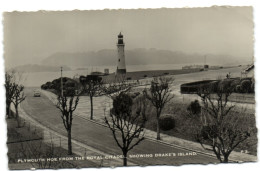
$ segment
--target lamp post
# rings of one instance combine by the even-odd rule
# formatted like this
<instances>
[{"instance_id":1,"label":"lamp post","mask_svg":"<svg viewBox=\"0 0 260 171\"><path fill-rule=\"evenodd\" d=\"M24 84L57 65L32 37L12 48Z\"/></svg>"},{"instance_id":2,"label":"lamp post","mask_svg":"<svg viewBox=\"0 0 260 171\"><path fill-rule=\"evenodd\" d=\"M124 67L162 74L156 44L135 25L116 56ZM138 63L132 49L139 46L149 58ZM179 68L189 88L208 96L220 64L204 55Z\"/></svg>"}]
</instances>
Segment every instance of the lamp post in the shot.
<instances>
[{"instance_id":1,"label":"lamp post","mask_svg":"<svg viewBox=\"0 0 260 171\"><path fill-rule=\"evenodd\" d=\"M63 85L62 72L62 66L61 68L61 97L63 97Z\"/></svg>"}]
</instances>

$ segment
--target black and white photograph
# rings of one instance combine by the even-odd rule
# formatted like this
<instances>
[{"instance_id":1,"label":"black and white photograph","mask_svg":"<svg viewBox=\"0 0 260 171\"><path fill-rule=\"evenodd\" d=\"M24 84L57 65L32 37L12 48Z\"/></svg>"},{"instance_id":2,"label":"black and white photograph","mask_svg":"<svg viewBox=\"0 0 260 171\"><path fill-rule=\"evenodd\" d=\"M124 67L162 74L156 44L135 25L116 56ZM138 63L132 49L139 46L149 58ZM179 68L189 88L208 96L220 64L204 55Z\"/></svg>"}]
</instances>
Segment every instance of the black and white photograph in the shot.
<instances>
[{"instance_id":1,"label":"black and white photograph","mask_svg":"<svg viewBox=\"0 0 260 171\"><path fill-rule=\"evenodd\" d=\"M8 150L7 155L9 170L47 169L120 167L139 166L156 166L160 165L177 166L192 164L236 164L258 162L257 149L258 145L255 102L255 67L253 6L212 6L211 7L138 9L69 10L65 11L15 11L3 13L4 76L5 106L1 111L5 116L7 139L6 145Z\"/></svg>"}]
</instances>

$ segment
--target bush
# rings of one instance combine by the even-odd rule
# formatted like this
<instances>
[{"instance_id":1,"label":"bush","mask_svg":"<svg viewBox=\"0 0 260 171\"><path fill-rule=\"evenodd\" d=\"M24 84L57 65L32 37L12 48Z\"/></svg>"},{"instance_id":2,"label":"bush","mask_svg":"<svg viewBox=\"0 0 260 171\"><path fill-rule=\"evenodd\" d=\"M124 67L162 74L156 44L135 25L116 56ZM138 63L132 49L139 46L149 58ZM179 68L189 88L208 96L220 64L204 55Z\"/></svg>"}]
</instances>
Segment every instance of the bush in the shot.
<instances>
[{"instance_id":1,"label":"bush","mask_svg":"<svg viewBox=\"0 0 260 171\"><path fill-rule=\"evenodd\" d=\"M203 126L201 130L201 135L204 140L206 140L210 138L208 137L215 138L216 138L217 134L217 127L214 125L206 125L208 126Z\"/></svg>"},{"instance_id":2,"label":"bush","mask_svg":"<svg viewBox=\"0 0 260 171\"><path fill-rule=\"evenodd\" d=\"M254 93L255 91L255 86L254 82L252 82L251 87L251 92Z\"/></svg>"},{"instance_id":3,"label":"bush","mask_svg":"<svg viewBox=\"0 0 260 171\"><path fill-rule=\"evenodd\" d=\"M191 102L189 106L187 107L187 111L192 115L198 115L201 111L201 105L200 105L198 100L194 100L196 101Z\"/></svg>"},{"instance_id":4,"label":"bush","mask_svg":"<svg viewBox=\"0 0 260 171\"><path fill-rule=\"evenodd\" d=\"M235 92L240 93L241 93L241 86L239 85L237 85L235 89Z\"/></svg>"},{"instance_id":5,"label":"bush","mask_svg":"<svg viewBox=\"0 0 260 171\"><path fill-rule=\"evenodd\" d=\"M234 86L233 88L232 83L234 80L230 79L223 79L225 80L221 80L219 83L219 87L218 87L221 91L225 91L228 90L226 91L233 90L234 90Z\"/></svg>"},{"instance_id":6,"label":"bush","mask_svg":"<svg viewBox=\"0 0 260 171\"><path fill-rule=\"evenodd\" d=\"M123 117L127 117L128 116L125 116L130 114L129 111L130 111L133 104L133 100L130 95L124 93L120 93L114 100L113 98L113 108L114 114L119 115L126 115Z\"/></svg>"},{"instance_id":7,"label":"bush","mask_svg":"<svg viewBox=\"0 0 260 171\"><path fill-rule=\"evenodd\" d=\"M243 93L249 93L251 89L251 84L252 84L250 80L243 80L240 85L241 85L241 89Z\"/></svg>"},{"instance_id":8,"label":"bush","mask_svg":"<svg viewBox=\"0 0 260 171\"><path fill-rule=\"evenodd\" d=\"M45 89L44 90L48 89L48 86L45 84L44 83L41 87L41 89Z\"/></svg>"},{"instance_id":9,"label":"bush","mask_svg":"<svg viewBox=\"0 0 260 171\"><path fill-rule=\"evenodd\" d=\"M132 78L131 77L127 77L127 80L131 80Z\"/></svg>"},{"instance_id":10,"label":"bush","mask_svg":"<svg viewBox=\"0 0 260 171\"><path fill-rule=\"evenodd\" d=\"M65 84L66 87L75 87L75 83L70 81L67 81Z\"/></svg>"},{"instance_id":11,"label":"bush","mask_svg":"<svg viewBox=\"0 0 260 171\"><path fill-rule=\"evenodd\" d=\"M147 77L147 75L142 76L145 77Z\"/></svg>"},{"instance_id":12,"label":"bush","mask_svg":"<svg viewBox=\"0 0 260 171\"><path fill-rule=\"evenodd\" d=\"M240 80L238 79L236 79L232 81L230 85L232 86L230 87L235 87L240 84Z\"/></svg>"},{"instance_id":13,"label":"bush","mask_svg":"<svg viewBox=\"0 0 260 171\"><path fill-rule=\"evenodd\" d=\"M172 129L175 128L175 121L172 115L162 115L159 119L159 121L160 129L164 131L167 131Z\"/></svg>"},{"instance_id":14,"label":"bush","mask_svg":"<svg viewBox=\"0 0 260 171\"><path fill-rule=\"evenodd\" d=\"M209 83L209 87L212 93L213 92L217 92L218 91L219 81L211 81L213 82Z\"/></svg>"}]
</instances>

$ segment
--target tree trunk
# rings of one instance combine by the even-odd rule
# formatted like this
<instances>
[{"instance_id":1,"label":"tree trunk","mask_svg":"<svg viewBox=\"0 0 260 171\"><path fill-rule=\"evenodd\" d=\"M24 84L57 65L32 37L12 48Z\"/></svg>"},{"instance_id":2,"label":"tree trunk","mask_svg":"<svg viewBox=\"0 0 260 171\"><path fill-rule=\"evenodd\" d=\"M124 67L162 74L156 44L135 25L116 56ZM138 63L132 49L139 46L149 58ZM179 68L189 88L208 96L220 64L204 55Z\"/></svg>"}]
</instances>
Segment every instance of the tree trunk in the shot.
<instances>
[{"instance_id":1,"label":"tree trunk","mask_svg":"<svg viewBox=\"0 0 260 171\"><path fill-rule=\"evenodd\" d=\"M157 140L160 140L160 128L159 121L159 117L157 117Z\"/></svg>"},{"instance_id":2,"label":"tree trunk","mask_svg":"<svg viewBox=\"0 0 260 171\"><path fill-rule=\"evenodd\" d=\"M21 127L20 124L20 119L18 111L18 106L15 106L16 113L17 127L20 128Z\"/></svg>"},{"instance_id":3,"label":"tree trunk","mask_svg":"<svg viewBox=\"0 0 260 171\"><path fill-rule=\"evenodd\" d=\"M229 156L228 155L224 155L224 158L223 163L228 163L228 158Z\"/></svg>"},{"instance_id":4,"label":"tree trunk","mask_svg":"<svg viewBox=\"0 0 260 171\"><path fill-rule=\"evenodd\" d=\"M68 135L68 155L72 155L72 149L71 136L71 130L69 130L67 131Z\"/></svg>"},{"instance_id":5,"label":"tree trunk","mask_svg":"<svg viewBox=\"0 0 260 171\"><path fill-rule=\"evenodd\" d=\"M6 114L7 118L10 118L11 117L10 113L11 115L11 107L10 107L11 105L12 104L8 102L6 106Z\"/></svg>"},{"instance_id":6,"label":"tree trunk","mask_svg":"<svg viewBox=\"0 0 260 171\"><path fill-rule=\"evenodd\" d=\"M94 97L90 96L91 110L91 114L90 119L93 120L93 98Z\"/></svg>"},{"instance_id":7,"label":"tree trunk","mask_svg":"<svg viewBox=\"0 0 260 171\"><path fill-rule=\"evenodd\" d=\"M127 152L125 151L123 151L123 157L124 155L123 162L123 166L127 166Z\"/></svg>"}]
</instances>

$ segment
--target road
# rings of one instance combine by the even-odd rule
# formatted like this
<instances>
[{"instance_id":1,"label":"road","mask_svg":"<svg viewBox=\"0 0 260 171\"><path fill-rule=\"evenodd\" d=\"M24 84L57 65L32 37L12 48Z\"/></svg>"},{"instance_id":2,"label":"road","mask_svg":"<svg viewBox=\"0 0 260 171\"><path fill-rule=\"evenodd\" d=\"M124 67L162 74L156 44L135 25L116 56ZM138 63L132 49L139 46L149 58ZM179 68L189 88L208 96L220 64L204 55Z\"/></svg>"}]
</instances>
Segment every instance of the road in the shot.
<instances>
[{"instance_id":1,"label":"road","mask_svg":"<svg viewBox=\"0 0 260 171\"><path fill-rule=\"evenodd\" d=\"M108 128L94 123L77 116L74 116L73 120L72 133L72 138L93 148L106 153L116 155L122 155L121 151L116 144L111 132ZM63 125L62 120L60 116L60 112L54 105L47 97L43 95L40 97L33 97L33 88L25 88L26 99L21 106L26 113L36 120L62 135L66 135L65 129ZM138 165L178 165L192 163L201 163L205 164L218 162L214 157L201 154L197 153L196 155L189 155L170 157L162 157L140 158L130 158L129 161ZM155 141L151 141L146 139L133 149L129 154L153 154L154 157L156 153L157 154L171 153L180 154L186 154L193 151L190 151L162 144Z\"/></svg>"}]
</instances>

